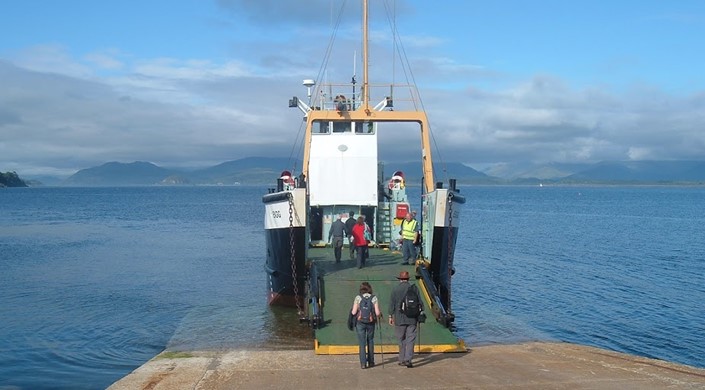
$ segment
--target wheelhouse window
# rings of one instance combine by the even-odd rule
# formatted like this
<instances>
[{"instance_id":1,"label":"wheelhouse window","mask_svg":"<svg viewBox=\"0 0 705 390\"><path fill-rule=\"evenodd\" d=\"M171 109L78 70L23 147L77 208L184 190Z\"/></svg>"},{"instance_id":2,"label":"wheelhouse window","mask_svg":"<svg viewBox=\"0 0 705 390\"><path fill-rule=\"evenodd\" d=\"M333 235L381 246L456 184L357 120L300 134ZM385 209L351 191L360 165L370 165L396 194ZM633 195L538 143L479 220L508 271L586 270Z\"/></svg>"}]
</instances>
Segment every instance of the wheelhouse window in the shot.
<instances>
[{"instance_id":1,"label":"wheelhouse window","mask_svg":"<svg viewBox=\"0 0 705 390\"><path fill-rule=\"evenodd\" d=\"M330 130L329 122L315 121L313 125L313 133L318 134L327 134L331 131Z\"/></svg>"},{"instance_id":2,"label":"wheelhouse window","mask_svg":"<svg viewBox=\"0 0 705 390\"><path fill-rule=\"evenodd\" d=\"M348 133L350 133L354 130L354 134L374 134L375 130L375 123L370 121L359 122L337 121L315 121L313 125L312 132L314 134Z\"/></svg>"},{"instance_id":3,"label":"wheelhouse window","mask_svg":"<svg viewBox=\"0 0 705 390\"><path fill-rule=\"evenodd\" d=\"M333 133L340 133L351 132L351 122L333 122Z\"/></svg>"},{"instance_id":4,"label":"wheelhouse window","mask_svg":"<svg viewBox=\"0 0 705 390\"><path fill-rule=\"evenodd\" d=\"M364 121L366 122L355 122L355 133L362 134L372 134L374 131L374 123L369 121Z\"/></svg>"}]
</instances>

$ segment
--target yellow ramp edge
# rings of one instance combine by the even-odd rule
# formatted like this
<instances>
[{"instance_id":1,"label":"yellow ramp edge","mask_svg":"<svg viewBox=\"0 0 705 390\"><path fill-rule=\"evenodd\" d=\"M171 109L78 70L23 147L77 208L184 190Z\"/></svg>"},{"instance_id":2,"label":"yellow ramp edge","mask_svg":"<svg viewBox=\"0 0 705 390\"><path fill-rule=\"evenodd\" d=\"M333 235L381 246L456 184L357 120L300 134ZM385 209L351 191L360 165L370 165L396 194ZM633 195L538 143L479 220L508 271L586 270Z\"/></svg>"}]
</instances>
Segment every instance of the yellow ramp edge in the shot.
<instances>
[{"instance_id":1,"label":"yellow ramp edge","mask_svg":"<svg viewBox=\"0 0 705 390\"><path fill-rule=\"evenodd\" d=\"M459 339L457 345L449 344L444 344L434 345L428 344L415 347L415 353L464 353L468 351L463 340ZM320 355L347 355L358 354L359 350L359 346L345 345L320 345L316 339L315 346L315 354ZM386 344L380 345L375 344L375 353L399 353L399 345L390 345Z\"/></svg>"}]
</instances>

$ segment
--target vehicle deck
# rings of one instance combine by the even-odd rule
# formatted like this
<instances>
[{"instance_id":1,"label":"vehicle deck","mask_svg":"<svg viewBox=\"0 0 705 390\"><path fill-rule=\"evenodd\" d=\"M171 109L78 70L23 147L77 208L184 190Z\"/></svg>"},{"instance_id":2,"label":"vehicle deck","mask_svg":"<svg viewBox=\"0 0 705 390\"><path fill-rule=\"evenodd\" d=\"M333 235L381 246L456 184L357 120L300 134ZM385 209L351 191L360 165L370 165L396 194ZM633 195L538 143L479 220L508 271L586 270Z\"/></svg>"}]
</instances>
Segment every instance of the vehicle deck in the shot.
<instances>
[{"instance_id":1,"label":"vehicle deck","mask_svg":"<svg viewBox=\"0 0 705 390\"><path fill-rule=\"evenodd\" d=\"M347 327L348 313L359 290L360 283L366 281L370 283L380 303L380 309L386 318L378 324L375 333L375 350L385 353L398 353L398 345L394 333L394 327L388 324L389 301L393 287L399 283L397 277L400 271L409 271L412 283L420 284L421 280L414 280L415 266L401 264L401 253L386 249L370 248L370 254L365 267L358 269L355 261L349 258L349 248L345 246L340 264L335 262L333 248L309 248L309 260L314 262L323 276L322 293L322 303L323 321L319 329L315 330L315 354L358 354L358 343L355 331L350 331ZM420 331L415 352L467 352L464 342L456 337L450 330L436 322L432 315L427 311L428 320L420 326ZM429 307L428 297L422 295L425 309Z\"/></svg>"}]
</instances>

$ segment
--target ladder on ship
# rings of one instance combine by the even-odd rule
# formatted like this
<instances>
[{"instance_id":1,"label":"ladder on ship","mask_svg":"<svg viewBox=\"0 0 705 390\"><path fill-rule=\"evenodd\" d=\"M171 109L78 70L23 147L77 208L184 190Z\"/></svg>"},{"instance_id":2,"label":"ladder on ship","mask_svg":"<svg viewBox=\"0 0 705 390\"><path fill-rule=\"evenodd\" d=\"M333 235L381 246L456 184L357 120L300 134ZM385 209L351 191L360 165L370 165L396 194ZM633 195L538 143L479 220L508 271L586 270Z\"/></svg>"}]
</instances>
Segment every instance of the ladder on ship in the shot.
<instances>
[{"instance_id":1,"label":"ladder on ship","mask_svg":"<svg viewBox=\"0 0 705 390\"><path fill-rule=\"evenodd\" d=\"M392 239L392 220L390 206L390 202L380 202L378 205L378 213L377 230L376 234L378 246L384 247L388 247Z\"/></svg>"}]
</instances>

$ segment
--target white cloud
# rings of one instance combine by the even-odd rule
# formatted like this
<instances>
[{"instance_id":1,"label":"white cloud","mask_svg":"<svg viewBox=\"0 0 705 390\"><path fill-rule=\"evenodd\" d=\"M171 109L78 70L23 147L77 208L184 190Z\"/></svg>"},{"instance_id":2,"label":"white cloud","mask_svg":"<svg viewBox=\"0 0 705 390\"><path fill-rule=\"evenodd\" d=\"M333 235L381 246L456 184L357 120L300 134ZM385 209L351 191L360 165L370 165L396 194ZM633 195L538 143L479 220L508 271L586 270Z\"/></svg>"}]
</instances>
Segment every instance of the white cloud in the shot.
<instances>
[{"instance_id":1,"label":"white cloud","mask_svg":"<svg viewBox=\"0 0 705 390\"><path fill-rule=\"evenodd\" d=\"M634 160L642 160L647 159L652 156L652 152L649 148L637 147L629 147L628 151L628 155L629 159Z\"/></svg>"},{"instance_id":2,"label":"white cloud","mask_svg":"<svg viewBox=\"0 0 705 390\"><path fill-rule=\"evenodd\" d=\"M90 77L93 73L90 67L77 62L67 53L66 48L60 45L37 45L23 50L17 53L13 62L23 68L39 72L56 73L79 78L83 78Z\"/></svg>"},{"instance_id":3,"label":"white cloud","mask_svg":"<svg viewBox=\"0 0 705 390\"><path fill-rule=\"evenodd\" d=\"M86 61L92 64L101 69L114 70L118 70L122 69L125 65L122 61L117 58L116 54L119 54L115 51L110 51L108 52L101 52L91 53L87 54L84 58Z\"/></svg>"},{"instance_id":4,"label":"white cloud","mask_svg":"<svg viewBox=\"0 0 705 390\"><path fill-rule=\"evenodd\" d=\"M321 52L292 38L265 44L254 39L233 48L233 59L224 61L169 58L134 58L131 54L115 49L98 50L75 58L62 46L35 46L17 53L10 61L0 61L0 171L69 172L110 161L149 161L169 166L200 166L248 156L267 155L289 156L302 120L300 112L287 109L287 99L294 94L302 96L301 78L313 77L318 65L312 58ZM672 95L652 86L640 85L617 91L603 84L577 88L572 83L544 73L516 83L488 66L463 63L440 53L413 60L415 73L434 129L434 137L445 160L478 163L529 161L593 162L603 160L648 159L702 159L705 142L705 93L684 96ZM282 3L272 12L265 1L222 1L223 6L236 12L241 4L247 12L239 17L273 17L299 26L309 15L295 3ZM418 139L400 132L383 139L386 160L409 159L401 154L418 149ZM329 66L347 81L352 73L351 56L336 56ZM406 45L436 48L445 43L430 36L405 37ZM373 56L373 70L388 69L393 65L381 56ZM342 52L356 46L342 39L335 48ZM492 82L501 79L502 89Z\"/></svg>"}]
</instances>

